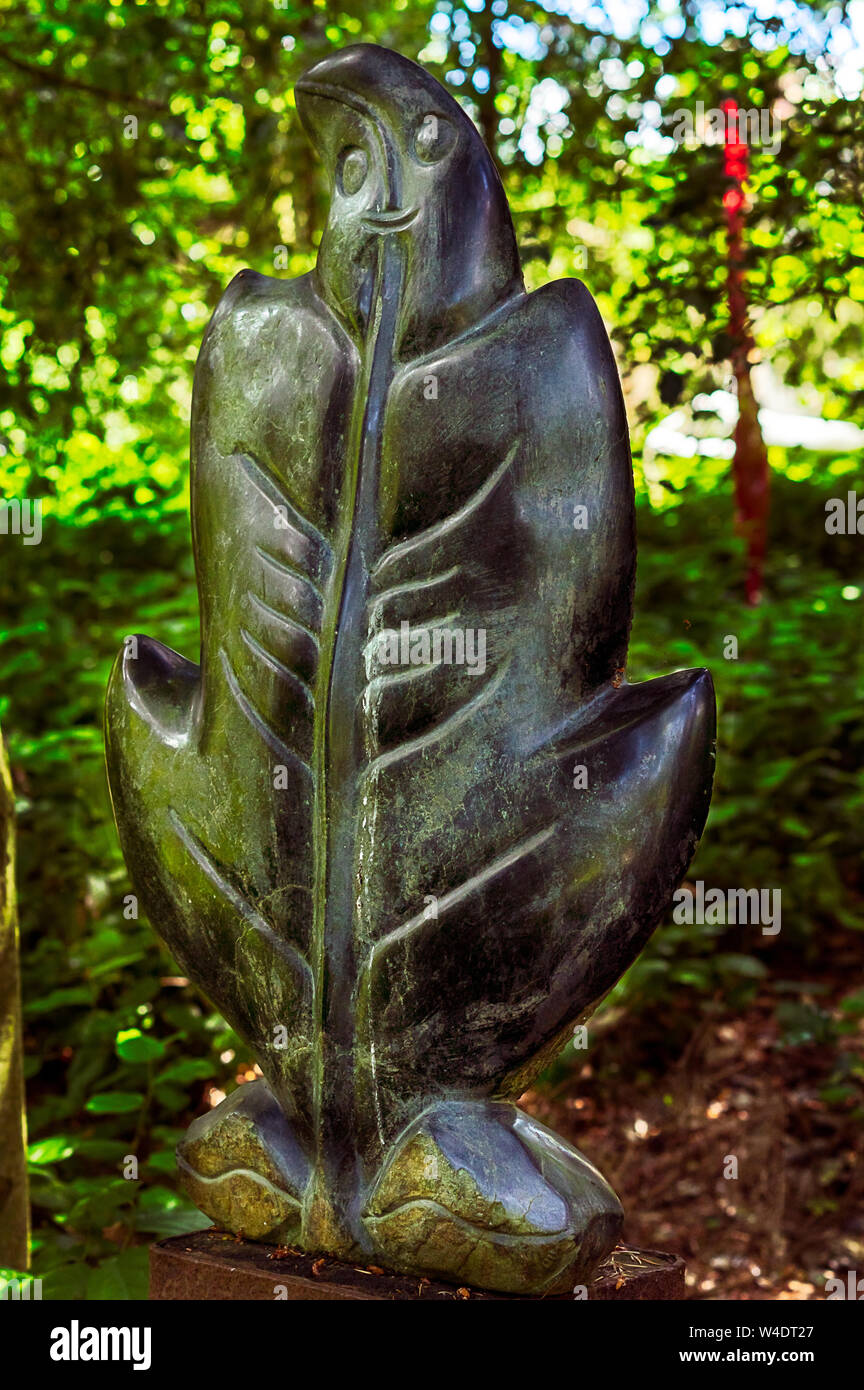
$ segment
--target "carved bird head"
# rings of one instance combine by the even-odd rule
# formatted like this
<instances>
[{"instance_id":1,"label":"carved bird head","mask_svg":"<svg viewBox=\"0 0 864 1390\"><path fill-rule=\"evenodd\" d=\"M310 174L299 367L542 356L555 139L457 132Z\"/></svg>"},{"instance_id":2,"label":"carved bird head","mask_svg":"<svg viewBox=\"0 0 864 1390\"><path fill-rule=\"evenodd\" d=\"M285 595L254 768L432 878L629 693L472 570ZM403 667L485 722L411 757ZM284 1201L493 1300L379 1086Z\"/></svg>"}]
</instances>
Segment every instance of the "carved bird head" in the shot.
<instances>
[{"instance_id":1,"label":"carved bird head","mask_svg":"<svg viewBox=\"0 0 864 1390\"><path fill-rule=\"evenodd\" d=\"M297 108L307 133L331 175L331 206L319 252L318 271L326 298L354 332L363 335L374 321L376 298L395 301L395 351L411 357L470 327L501 302L523 287L512 223L504 191L490 155L470 119L445 88L419 66L396 53L375 45L354 45L313 66L296 85Z\"/></svg>"}]
</instances>

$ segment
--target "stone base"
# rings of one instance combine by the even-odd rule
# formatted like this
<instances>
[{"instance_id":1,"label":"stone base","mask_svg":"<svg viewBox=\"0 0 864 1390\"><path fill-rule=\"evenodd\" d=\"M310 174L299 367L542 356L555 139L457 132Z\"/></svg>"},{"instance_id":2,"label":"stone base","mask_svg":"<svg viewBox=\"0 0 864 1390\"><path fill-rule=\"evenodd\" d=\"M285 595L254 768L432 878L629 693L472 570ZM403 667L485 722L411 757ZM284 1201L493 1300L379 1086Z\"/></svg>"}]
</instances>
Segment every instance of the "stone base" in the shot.
<instances>
[{"instance_id":1,"label":"stone base","mask_svg":"<svg viewBox=\"0 0 864 1390\"><path fill-rule=\"evenodd\" d=\"M521 1296L494 1293L410 1276L387 1273L374 1267L369 1269L243 1240L213 1229L156 1242L150 1249L150 1300L288 1300L385 1300L452 1299L540 1301ZM619 1246L601 1267L588 1290L589 1300L680 1300L685 1298L684 1264L681 1257ZM546 1301L574 1301L571 1294L552 1296Z\"/></svg>"}]
</instances>

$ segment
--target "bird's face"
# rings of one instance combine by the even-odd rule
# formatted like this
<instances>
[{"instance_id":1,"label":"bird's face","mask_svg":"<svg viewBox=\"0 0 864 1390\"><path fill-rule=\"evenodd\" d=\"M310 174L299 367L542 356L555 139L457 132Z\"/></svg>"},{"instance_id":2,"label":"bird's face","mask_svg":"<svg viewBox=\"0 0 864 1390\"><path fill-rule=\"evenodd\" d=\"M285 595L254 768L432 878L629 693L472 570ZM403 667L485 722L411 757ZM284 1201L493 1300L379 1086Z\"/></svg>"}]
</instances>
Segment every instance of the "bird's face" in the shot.
<instances>
[{"instance_id":1,"label":"bird's face","mask_svg":"<svg viewBox=\"0 0 864 1390\"><path fill-rule=\"evenodd\" d=\"M415 352L437 336L435 326L459 329L485 310L481 300L500 297L501 287L521 281L509 212L494 165L471 121L445 89L419 66L384 48L359 44L313 67L296 86L297 107L303 123L331 176L331 207L317 263L326 295L354 332L364 333L370 321L384 242L398 248L400 337L404 346Z\"/></svg>"}]
</instances>

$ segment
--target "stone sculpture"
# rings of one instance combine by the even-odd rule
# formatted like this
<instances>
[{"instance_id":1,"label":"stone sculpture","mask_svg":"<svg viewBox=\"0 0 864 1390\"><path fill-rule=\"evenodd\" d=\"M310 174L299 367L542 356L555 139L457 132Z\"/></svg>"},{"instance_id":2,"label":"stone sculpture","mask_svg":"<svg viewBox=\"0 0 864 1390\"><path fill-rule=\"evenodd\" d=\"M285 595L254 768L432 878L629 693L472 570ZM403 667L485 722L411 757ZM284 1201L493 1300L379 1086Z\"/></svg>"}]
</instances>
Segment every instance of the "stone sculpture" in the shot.
<instances>
[{"instance_id":1,"label":"stone sculpture","mask_svg":"<svg viewBox=\"0 0 864 1390\"><path fill-rule=\"evenodd\" d=\"M345 48L310 70L296 86L298 112L332 179L332 204L315 271L291 282L244 271L230 284L209 325L196 369L192 431L192 513L202 621L200 665L143 636L128 641L111 677L107 706L108 771L119 832L136 891L179 962L251 1048L264 1074L192 1125L178 1152L182 1180L195 1202L220 1225L252 1238L504 1291L540 1293L584 1282L618 1239L622 1209L606 1181L577 1151L513 1104L638 955L688 865L707 813L713 765L714 697L707 671L685 671L635 686L623 680L635 568L633 485L624 408L612 352L593 299L579 281L559 281L526 296L508 206L494 164L466 113L421 67L379 46Z\"/></svg>"}]
</instances>

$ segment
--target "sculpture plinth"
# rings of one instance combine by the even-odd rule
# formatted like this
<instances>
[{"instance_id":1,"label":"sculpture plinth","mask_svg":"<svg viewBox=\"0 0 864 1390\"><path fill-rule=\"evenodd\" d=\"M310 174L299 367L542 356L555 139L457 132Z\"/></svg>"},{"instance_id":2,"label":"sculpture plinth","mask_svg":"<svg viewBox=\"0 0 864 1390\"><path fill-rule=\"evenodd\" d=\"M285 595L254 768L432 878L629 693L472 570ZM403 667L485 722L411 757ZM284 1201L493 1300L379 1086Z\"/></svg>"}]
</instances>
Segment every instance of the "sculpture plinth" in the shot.
<instances>
[{"instance_id":1,"label":"sculpture plinth","mask_svg":"<svg viewBox=\"0 0 864 1390\"><path fill-rule=\"evenodd\" d=\"M688 864L707 813L713 764L714 700L708 672L693 670L631 687L623 680L635 566L633 485L622 397L610 345L590 294L573 280L525 294L509 210L493 162L465 112L423 69L379 47L356 46L316 66L297 86L297 108L332 177L332 202L315 272L291 283L241 272L212 317L196 369L192 432L192 511L203 628L198 666L144 636L129 641L113 672L106 705L109 777L121 841L140 900L180 963L250 1046L264 1074L193 1125L178 1152L184 1186L217 1224L260 1241L509 1293L556 1293L586 1280L619 1239L621 1207L590 1162L513 1103L642 949Z\"/></svg>"},{"instance_id":2,"label":"sculpture plinth","mask_svg":"<svg viewBox=\"0 0 864 1390\"><path fill-rule=\"evenodd\" d=\"M390 1274L380 1269L351 1265L242 1240L217 1232L199 1232L189 1236L168 1238L150 1247L150 1299L157 1301L454 1301L478 1301L529 1298L535 1296L493 1293L416 1276ZM544 1301L677 1301L686 1297L685 1271L682 1259L656 1252L619 1247L601 1264L588 1285L547 1297Z\"/></svg>"}]
</instances>

